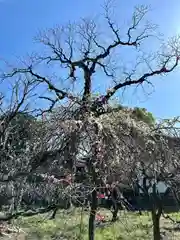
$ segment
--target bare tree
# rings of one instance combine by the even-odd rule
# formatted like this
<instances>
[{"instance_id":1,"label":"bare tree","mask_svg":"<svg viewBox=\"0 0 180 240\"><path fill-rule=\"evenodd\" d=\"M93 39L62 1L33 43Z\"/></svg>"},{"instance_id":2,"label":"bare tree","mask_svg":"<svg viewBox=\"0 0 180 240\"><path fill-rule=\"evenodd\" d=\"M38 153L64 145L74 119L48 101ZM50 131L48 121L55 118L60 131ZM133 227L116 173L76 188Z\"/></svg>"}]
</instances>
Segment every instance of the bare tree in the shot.
<instances>
[{"instance_id":1,"label":"bare tree","mask_svg":"<svg viewBox=\"0 0 180 240\"><path fill-rule=\"evenodd\" d=\"M97 191L104 183L104 175L106 179L113 170L112 164L117 165L116 160L109 165L111 159L117 156L116 148L109 152L105 149L107 145L106 139L108 131L106 132L101 121L101 115L104 111L104 107L113 96L120 91L132 86L143 88L146 84L152 85L151 78L158 76L165 75L171 72L178 66L179 60L179 37L173 38L165 44L154 54L150 57L143 54L143 43L148 40L156 38L156 26L146 21L146 16L149 9L145 6L136 7L132 15L132 20L124 35L121 34L118 24L114 21L111 12L110 2L105 3L105 18L107 30L110 34L111 38L106 38L106 34L101 31L97 22L91 19L83 19L76 24L69 24L66 26L60 26L41 33L36 39L45 46L45 55L37 54L30 64L27 64L21 68L17 67L12 69L12 71L5 72L0 76L4 81L22 78L26 80L30 84L36 87L36 98L39 90L42 93L42 89L46 89L49 94L38 94L39 100L44 100L50 103L48 108L34 106L34 110L38 110L38 114L52 112L55 106L66 101L65 105L71 103L75 104L75 109L69 125L68 122L61 119L59 122L60 128L59 133L66 131L59 147L57 147L57 141L52 141L57 137L52 137L53 126L45 126L44 134L35 148L37 151L33 152L33 156L26 153L28 164L30 174L41 165L48 161L51 158L55 159L63 149L65 163L68 159L68 166L74 174L76 167L76 163L83 138L89 145L89 155L87 159L86 165L90 183L92 188L91 194L92 200L89 221L89 239L94 240L94 223L97 206ZM122 60L118 60L121 48L129 48L136 52L136 61L131 69L127 69L121 64ZM104 79L112 87L104 92L99 98L92 99L93 90L99 79L95 80L99 71L103 73ZM120 151L122 155L121 164L130 164L132 169L132 157L139 157L139 153L136 153L136 149L140 152L140 147L135 149L135 153L130 152L128 147L122 147ZM13 179L19 175L24 174L19 172L10 177ZM44 69L48 69L49 73L45 73ZM117 143L122 144L123 139ZM114 142L119 138L115 137ZM127 162L124 160L127 155ZM88 123L89 127L85 127Z\"/></svg>"},{"instance_id":2,"label":"bare tree","mask_svg":"<svg viewBox=\"0 0 180 240\"><path fill-rule=\"evenodd\" d=\"M1 147L0 156L1 162L0 171L1 193L5 204L10 205L10 213L6 216L2 217L3 220L7 220L19 215L24 214L26 215L26 212L15 212L19 210L18 205L21 207L22 202L27 203L30 199L26 202L25 201L24 195L28 194L28 196L33 195L32 198L35 197L35 192L43 193L46 185L46 189L51 188L52 190L51 194L57 194L56 192L66 188L66 185L57 178L53 178L52 174L54 174L53 167L55 167L64 160L58 157L64 152L64 157L69 157L65 154L68 153L66 145L70 139L67 133L63 135L62 127L56 128L57 124L55 126L52 118L50 123L47 119L42 120L34 118L33 116L29 115L31 112L28 107L27 103L32 96L34 88L34 83L19 80L12 84L11 91L6 95L1 97L1 105L0 128L1 132L0 139L0 149ZM60 205L60 202L54 203L50 200L46 211ZM40 182L36 188L32 185L38 177ZM50 165L51 162L51 167L44 167L44 165ZM40 211L45 212L46 210L41 209ZM58 164L56 159L57 159L59 158ZM58 173L63 172L64 172L59 170ZM1 198L1 206L3 204ZM63 119L66 116L62 115ZM44 169L49 169L45 171Z\"/></svg>"},{"instance_id":3,"label":"bare tree","mask_svg":"<svg viewBox=\"0 0 180 240\"><path fill-rule=\"evenodd\" d=\"M178 161L180 152L179 151L179 143L180 139L177 136L177 127L172 126L172 124L167 127L168 131L164 131L166 125L162 124L152 127L151 126L151 131L144 135L141 141L139 146L140 150L139 158L136 162L136 166L134 168L134 172L137 180L136 183L138 187L142 193L145 197L149 205L149 209L151 210L153 225L153 235L155 240L160 239L160 219L166 208L164 204L165 196L169 189L171 193L174 197L174 204L177 203L177 197L173 194L179 187L178 179L179 173L179 166ZM169 135L169 131L171 131L171 135ZM176 132L176 137L173 133ZM166 121L162 123L168 123ZM171 123L174 121L170 121Z\"/></svg>"}]
</instances>

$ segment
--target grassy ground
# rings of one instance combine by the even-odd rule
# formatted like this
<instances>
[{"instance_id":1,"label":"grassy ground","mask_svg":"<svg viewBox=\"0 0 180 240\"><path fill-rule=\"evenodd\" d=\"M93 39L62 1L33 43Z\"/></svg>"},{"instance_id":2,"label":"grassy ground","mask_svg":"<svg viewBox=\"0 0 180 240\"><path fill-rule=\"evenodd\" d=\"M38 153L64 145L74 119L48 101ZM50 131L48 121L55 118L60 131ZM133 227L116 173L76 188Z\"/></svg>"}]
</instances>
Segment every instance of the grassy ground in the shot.
<instances>
[{"instance_id":1,"label":"grassy ground","mask_svg":"<svg viewBox=\"0 0 180 240\"><path fill-rule=\"evenodd\" d=\"M64 211L60 211L57 215L55 220L48 220L48 215L39 215L35 217L21 218L12 223L19 227L25 232L23 233L14 235L11 239L24 240L51 240L49 239L58 240L87 240L87 226L88 216L86 212L82 212L76 209L70 212ZM96 231L96 240L148 240L152 239L152 225L150 215L151 214L145 213L141 216L137 213L129 213L121 211L119 217L119 222L112 224L109 222L102 226L97 226ZM170 238L167 239L173 239L177 240L180 239L180 229L175 229L173 224L168 220L162 218L161 223L161 228L162 232L166 232ZM100 212L106 215L106 219L110 219L111 216L109 212L103 210ZM172 217L176 220L180 220L180 214L173 214Z\"/></svg>"}]
</instances>

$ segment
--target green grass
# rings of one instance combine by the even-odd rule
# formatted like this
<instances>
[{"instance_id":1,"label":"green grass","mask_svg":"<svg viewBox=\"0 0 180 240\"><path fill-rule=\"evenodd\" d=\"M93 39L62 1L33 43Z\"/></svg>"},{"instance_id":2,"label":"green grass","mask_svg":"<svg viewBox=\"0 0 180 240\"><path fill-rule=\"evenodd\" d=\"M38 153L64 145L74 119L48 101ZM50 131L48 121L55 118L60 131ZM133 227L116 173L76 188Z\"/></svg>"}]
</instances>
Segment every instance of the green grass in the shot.
<instances>
[{"instance_id":1,"label":"green grass","mask_svg":"<svg viewBox=\"0 0 180 240\"><path fill-rule=\"evenodd\" d=\"M78 209L70 211L72 212L60 211L58 213L55 220L48 220L48 215L39 215L34 217L22 218L15 221L14 224L19 226L27 233L26 240L49 240L51 239L56 240L60 239L65 240L88 240L88 217L87 212L82 212ZM100 226L96 228L96 240L148 240L152 239L152 224L150 214L145 213L141 216L137 213L128 213L122 211L119 216L119 220L115 223L104 226ZM161 224L163 232L165 226L173 229L173 226L166 220L162 218ZM102 210L100 211L105 215L107 219L110 219L111 215L108 211ZM169 238L179 240L180 236L178 232L170 232L174 234L174 238ZM177 220L180 219L180 214L172 214L173 218Z\"/></svg>"}]
</instances>

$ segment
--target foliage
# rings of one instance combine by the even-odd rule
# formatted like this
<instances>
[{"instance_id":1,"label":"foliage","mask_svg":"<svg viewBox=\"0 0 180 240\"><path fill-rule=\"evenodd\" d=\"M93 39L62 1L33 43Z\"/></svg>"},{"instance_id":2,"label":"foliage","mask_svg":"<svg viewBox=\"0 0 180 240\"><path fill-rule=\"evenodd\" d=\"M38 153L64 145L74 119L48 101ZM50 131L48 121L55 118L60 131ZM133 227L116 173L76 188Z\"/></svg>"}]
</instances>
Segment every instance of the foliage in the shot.
<instances>
[{"instance_id":1,"label":"foliage","mask_svg":"<svg viewBox=\"0 0 180 240\"><path fill-rule=\"evenodd\" d=\"M137 119L146 123L149 125L154 125L155 123L155 119L152 113L148 112L145 108L141 108L137 107L135 108L134 108L133 112L133 116L137 118Z\"/></svg>"}]
</instances>

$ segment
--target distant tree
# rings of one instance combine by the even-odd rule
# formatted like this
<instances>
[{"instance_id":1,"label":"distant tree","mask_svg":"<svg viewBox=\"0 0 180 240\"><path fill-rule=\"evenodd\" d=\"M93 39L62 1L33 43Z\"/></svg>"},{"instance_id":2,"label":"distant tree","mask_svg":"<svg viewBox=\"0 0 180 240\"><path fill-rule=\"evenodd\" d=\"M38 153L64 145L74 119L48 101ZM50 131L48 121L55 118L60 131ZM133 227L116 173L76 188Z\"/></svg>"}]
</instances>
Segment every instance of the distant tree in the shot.
<instances>
[{"instance_id":1,"label":"distant tree","mask_svg":"<svg viewBox=\"0 0 180 240\"><path fill-rule=\"evenodd\" d=\"M143 121L148 124L151 125L155 124L155 119L153 115L145 109L144 108L140 108L136 107L135 109L134 107L133 114L138 120L139 120Z\"/></svg>"}]
</instances>

